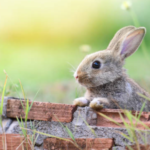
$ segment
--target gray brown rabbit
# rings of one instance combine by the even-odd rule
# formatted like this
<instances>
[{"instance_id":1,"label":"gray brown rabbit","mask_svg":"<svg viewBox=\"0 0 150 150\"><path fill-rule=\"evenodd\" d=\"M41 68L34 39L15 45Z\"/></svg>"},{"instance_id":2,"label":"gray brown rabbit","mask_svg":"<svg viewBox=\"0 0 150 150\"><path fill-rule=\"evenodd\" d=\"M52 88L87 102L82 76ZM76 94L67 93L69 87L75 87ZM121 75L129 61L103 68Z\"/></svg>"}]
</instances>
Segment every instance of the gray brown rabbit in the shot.
<instances>
[{"instance_id":1,"label":"gray brown rabbit","mask_svg":"<svg viewBox=\"0 0 150 150\"><path fill-rule=\"evenodd\" d=\"M136 28L133 26L128 26L119 30L115 35L108 46L106 50L99 51L89 55L87 55L79 65L75 73L74 72L74 76L79 83L86 88L86 92L84 96L74 100L74 105L83 106L89 106L94 109L100 109L104 107L109 108L119 108L131 110L140 110L142 106L143 102L147 101L144 110L146 111L150 110L150 104L145 98L141 97L138 93L140 93L145 96L150 98L150 95L140 87L140 86L127 76L125 69L123 67L125 59L135 52L138 48L141 43L146 31L145 27Z\"/></svg>"}]
</instances>

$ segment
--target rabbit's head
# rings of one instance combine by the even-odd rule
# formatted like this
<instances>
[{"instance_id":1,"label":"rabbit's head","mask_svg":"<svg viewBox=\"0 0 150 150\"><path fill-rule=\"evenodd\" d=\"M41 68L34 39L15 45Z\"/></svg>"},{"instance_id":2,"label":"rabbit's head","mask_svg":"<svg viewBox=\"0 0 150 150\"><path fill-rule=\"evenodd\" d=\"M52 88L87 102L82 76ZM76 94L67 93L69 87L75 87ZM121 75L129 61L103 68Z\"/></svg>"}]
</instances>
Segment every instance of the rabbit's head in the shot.
<instances>
[{"instance_id":1,"label":"rabbit's head","mask_svg":"<svg viewBox=\"0 0 150 150\"><path fill-rule=\"evenodd\" d=\"M136 51L140 44L145 34L145 29L144 27L136 28L132 26L128 26L121 29L117 32L111 41L106 50L99 51L89 55L87 55L79 65L75 73L74 72L74 76L80 84L88 88L92 87L96 87L113 81L122 76L123 72L123 66L125 58L126 58Z\"/></svg>"}]
</instances>

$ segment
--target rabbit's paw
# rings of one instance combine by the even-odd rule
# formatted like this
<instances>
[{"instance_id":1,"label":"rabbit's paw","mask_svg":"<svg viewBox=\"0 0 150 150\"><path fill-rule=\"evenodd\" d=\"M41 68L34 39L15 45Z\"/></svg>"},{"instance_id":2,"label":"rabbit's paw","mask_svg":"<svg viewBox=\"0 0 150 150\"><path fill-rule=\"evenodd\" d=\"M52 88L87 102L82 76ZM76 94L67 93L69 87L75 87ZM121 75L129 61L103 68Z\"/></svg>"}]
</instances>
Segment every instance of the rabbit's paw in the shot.
<instances>
[{"instance_id":1,"label":"rabbit's paw","mask_svg":"<svg viewBox=\"0 0 150 150\"><path fill-rule=\"evenodd\" d=\"M73 104L79 106L83 107L88 105L89 103L90 102L83 97L81 97L76 99L73 101Z\"/></svg>"},{"instance_id":2,"label":"rabbit's paw","mask_svg":"<svg viewBox=\"0 0 150 150\"><path fill-rule=\"evenodd\" d=\"M94 98L90 103L90 107L93 109L97 110L98 109L102 109L103 108L103 104L108 104L109 103L107 99L108 98Z\"/></svg>"}]
</instances>

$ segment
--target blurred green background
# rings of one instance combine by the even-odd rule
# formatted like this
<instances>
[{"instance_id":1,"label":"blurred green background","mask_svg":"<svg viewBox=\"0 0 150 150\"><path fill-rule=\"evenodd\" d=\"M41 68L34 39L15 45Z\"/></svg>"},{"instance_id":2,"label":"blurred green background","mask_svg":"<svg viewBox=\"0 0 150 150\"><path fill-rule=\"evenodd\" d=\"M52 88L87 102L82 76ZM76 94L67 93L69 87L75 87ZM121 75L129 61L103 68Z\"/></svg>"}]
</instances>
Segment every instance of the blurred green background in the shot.
<instances>
[{"instance_id":1,"label":"blurred green background","mask_svg":"<svg viewBox=\"0 0 150 150\"><path fill-rule=\"evenodd\" d=\"M6 95L19 97L23 97L21 93L21 89L19 83L20 79L27 97L33 99L37 91L39 91L36 100L39 101L44 101L66 103L72 103L73 99L78 96L83 94L84 90L80 86L76 84L72 71L76 68L87 53L92 53L98 50L105 49L116 31L125 26L129 25L144 26L148 30L144 40L145 43L144 48L140 47L138 51L126 60L125 68L127 69L129 76L135 80L148 90L150 89L150 57L149 53L150 25L149 17L150 11L150 0L133 0L129 1L115 0L112 1L108 0L32 0L0 0L0 82L1 92L4 83L5 77L3 70L5 70L9 76L7 86Z\"/></svg>"}]
</instances>

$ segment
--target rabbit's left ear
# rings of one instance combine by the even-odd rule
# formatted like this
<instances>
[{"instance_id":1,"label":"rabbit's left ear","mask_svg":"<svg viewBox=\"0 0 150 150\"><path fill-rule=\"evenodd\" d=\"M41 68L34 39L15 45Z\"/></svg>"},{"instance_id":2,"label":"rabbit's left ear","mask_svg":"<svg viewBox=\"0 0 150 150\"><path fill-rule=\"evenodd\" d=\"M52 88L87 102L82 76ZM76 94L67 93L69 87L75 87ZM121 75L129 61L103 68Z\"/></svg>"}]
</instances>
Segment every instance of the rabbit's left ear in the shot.
<instances>
[{"instance_id":1,"label":"rabbit's left ear","mask_svg":"<svg viewBox=\"0 0 150 150\"><path fill-rule=\"evenodd\" d=\"M139 27L141 28L138 28L128 34L115 45L113 49L114 52L120 55L122 59L124 59L131 55L132 54L137 50L140 45L145 34L146 30L144 27Z\"/></svg>"}]
</instances>

